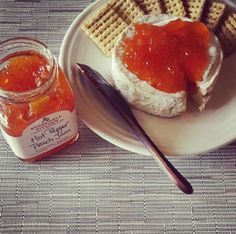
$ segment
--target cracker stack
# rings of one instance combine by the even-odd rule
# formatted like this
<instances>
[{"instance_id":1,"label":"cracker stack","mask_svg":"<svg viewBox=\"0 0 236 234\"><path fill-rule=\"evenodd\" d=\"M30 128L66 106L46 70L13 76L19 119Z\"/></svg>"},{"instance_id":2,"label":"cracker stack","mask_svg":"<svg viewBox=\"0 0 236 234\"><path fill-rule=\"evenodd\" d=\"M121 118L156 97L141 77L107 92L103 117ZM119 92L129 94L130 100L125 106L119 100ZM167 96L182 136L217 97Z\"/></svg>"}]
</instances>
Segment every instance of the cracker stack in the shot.
<instances>
[{"instance_id":1,"label":"cracker stack","mask_svg":"<svg viewBox=\"0 0 236 234\"><path fill-rule=\"evenodd\" d=\"M146 14L151 14L158 15L163 13L162 7L161 5L161 1L159 0L136 0L137 3L140 7L145 13Z\"/></svg>"},{"instance_id":2,"label":"cracker stack","mask_svg":"<svg viewBox=\"0 0 236 234\"><path fill-rule=\"evenodd\" d=\"M227 55L233 52L236 47L236 13L233 13L229 14L219 26L219 27L216 33L218 37L222 47L225 55Z\"/></svg>"},{"instance_id":3,"label":"cracker stack","mask_svg":"<svg viewBox=\"0 0 236 234\"><path fill-rule=\"evenodd\" d=\"M98 12L84 23L82 27L85 32L90 38L101 50L106 56L111 56L113 48L120 34L121 34L125 27L134 22L146 14L152 14L156 15L163 14L168 14L182 17L186 16L194 20L201 20L210 30L215 31L219 39L225 54L228 54L236 48L236 13L231 13L223 20L225 15L226 5L216 0L109 0Z\"/></svg>"},{"instance_id":4,"label":"cracker stack","mask_svg":"<svg viewBox=\"0 0 236 234\"><path fill-rule=\"evenodd\" d=\"M204 7L206 0L184 0L185 10L186 8L187 17L188 17L193 20L196 20L197 21L201 19L201 17Z\"/></svg>"},{"instance_id":5,"label":"cracker stack","mask_svg":"<svg viewBox=\"0 0 236 234\"><path fill-rule=\"evenodd\" d=\"M186 16L186 12L182 0L162 0L163 7L164 11L164 13L172 15L179 16L181 17Z\"/></svg>"},{"instance_id":6,"label":"cracker stack","mask_svg":"<svg viewBox=\"0 0 236 234\"><path fill-rule=\"evenodd\" d=\"M112 52L112 50L115 44L118 37L127 25L127 24L109 5L105 5L99 12L84 23L82 27L85 32L90 38L101 50L106 56L111 56Z\"/></svg>"},{"instance_id":7,"label":"cracker stack","mask_svg":"<svg viewBox=\"0 0 236 234\"><path fill-rule=\"evenodd\" d=\"M108 3L115 11L127 24L131 24L132 23L143 16L144 16L144 12L135 1L129 0L110 0Z\"/></svg>"},{"instance_id":8,"label":"cracker stack","mask_svg":"<svg viewBox=\"0 0 236 234\"><path fill-rule=\"evenodd\" d=\"M208 28L208 29L213 31L216 29L220 22L224 14L226 9L226 5L222 3L215 1L208 1L205 6L204 11L202 17L202 22L205 23Z\"/></svg>"}]
</instances>

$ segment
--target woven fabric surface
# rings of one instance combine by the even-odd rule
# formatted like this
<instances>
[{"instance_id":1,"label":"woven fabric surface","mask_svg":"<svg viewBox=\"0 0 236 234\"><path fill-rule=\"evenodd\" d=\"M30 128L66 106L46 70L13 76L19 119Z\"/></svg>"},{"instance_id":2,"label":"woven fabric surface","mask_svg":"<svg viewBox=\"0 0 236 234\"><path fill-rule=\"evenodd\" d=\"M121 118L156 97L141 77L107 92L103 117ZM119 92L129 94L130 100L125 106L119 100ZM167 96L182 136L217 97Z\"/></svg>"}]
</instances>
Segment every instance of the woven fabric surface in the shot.
<instances>
[{"instance_id":1,"label":"woven fabric surface","mask_svg":"<svg viewBox=\"0 0 236 234\"><path fill-rule=\"evenodd\" d=\"M123 150L105 141L90 130L80 120L79 124L80 138L75 144L40 162L32 164L24 163L15 157L0 134L0 233L146 233L236 233L236 142L217 151L196 156L174 157L169 158L175 166L187 177L194 187L194 195L182 195L160 170L151 157L140 155ZM51 1L35 0L0 0L0 41L19 36L26 36L39 39L48 45L57 58L62 40L68 28L79 13L93 1L79 0L55 0Z\"/></svg>"}]
</instances>

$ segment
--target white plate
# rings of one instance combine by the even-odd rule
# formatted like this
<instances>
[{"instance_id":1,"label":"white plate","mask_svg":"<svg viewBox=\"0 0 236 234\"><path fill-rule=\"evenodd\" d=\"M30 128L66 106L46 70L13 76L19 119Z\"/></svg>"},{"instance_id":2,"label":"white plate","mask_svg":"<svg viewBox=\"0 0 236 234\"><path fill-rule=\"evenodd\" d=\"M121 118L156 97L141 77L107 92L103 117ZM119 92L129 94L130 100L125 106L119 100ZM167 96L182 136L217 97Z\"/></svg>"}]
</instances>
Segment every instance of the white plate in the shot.
<instances>
[{"instance_id":1,"label":"white plate","mask_svg":"<svg viewBox=\"0 0 236 234\"><path fill-rule=\"evenodd\" d=\"M135 110L133 110L138 120L141 124L148 134L166 155L181 155L198 154L216 149L235 140L236 136L236 56L235 53L224 61L222 73L212 96L213 96L205 111L201 113L191 105L186 113L179 117L173 118L160 118ZM76 73L76 62L87 64L101 73L106 79L110 80L110 59L105 57L85 34L82 30L81 26L85 19L94 13L105 1L96 1L82 12L75 20L70 27L65 37L61 48L59 62L60 65L68 77L75 91L79 115L89 128L108 141L122 148L141 154L150 155L146 149L136 138L129 128L114 112L103 99L102 100L90 85L86 82L79 79Z\"/></svg>"}]
</instances>

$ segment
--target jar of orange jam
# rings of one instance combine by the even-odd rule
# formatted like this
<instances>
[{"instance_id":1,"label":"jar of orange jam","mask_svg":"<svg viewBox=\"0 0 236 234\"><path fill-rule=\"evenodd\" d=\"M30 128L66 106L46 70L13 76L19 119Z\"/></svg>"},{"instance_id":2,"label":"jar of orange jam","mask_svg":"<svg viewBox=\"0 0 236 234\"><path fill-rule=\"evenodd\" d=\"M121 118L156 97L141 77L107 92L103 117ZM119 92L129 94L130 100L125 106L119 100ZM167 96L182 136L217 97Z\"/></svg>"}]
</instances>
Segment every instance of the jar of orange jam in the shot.
<instances>
[{"instance_id":1,"label":"jar of orange jam","mask_svg":"<svg viewBox=\"0 0 236 234\"><path fill-rule=\"evenodd\" d=\"M4 137L14 153L21 159L29 162L41 159L52 154L74 142L79 137L74 98L71 87L61 69L58 65L53 55L47 47L39 41L27 38L18 38L0 42L0 120L1 130Z\"/></svg>"}]
</instances>

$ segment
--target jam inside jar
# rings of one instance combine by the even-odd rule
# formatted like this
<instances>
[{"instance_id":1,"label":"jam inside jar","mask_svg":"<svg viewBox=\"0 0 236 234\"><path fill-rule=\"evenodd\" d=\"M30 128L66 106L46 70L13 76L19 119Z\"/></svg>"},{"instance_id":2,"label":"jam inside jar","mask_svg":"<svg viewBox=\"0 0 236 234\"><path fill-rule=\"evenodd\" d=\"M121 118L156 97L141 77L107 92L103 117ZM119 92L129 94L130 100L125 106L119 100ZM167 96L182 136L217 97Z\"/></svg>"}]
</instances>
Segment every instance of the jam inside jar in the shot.
<instances>
[{"instance_id":1,"label":"jam inside jar","mask_svg":"<svg viewBox=\"0 0 236 234\"><path fill-rule=\"evenodd\" d=\"M21 159L29 162L39 160L56 152L74 142L79 137L75 105L73 93L68 81L56 61L54 57L44 44L38 41L27 38L18 38L5 41L0 44L0 122L2 133L14 153Z\"/></svg>"}]
</instances>

